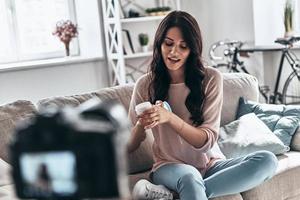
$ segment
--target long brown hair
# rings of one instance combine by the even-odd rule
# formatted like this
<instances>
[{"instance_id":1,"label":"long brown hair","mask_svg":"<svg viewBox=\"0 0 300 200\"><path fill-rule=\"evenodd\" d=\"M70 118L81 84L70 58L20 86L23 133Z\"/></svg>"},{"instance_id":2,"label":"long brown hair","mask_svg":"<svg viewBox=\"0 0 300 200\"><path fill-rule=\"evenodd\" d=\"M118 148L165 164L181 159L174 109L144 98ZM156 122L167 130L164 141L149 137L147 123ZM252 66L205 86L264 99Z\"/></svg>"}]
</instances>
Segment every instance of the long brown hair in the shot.
<instances>
[{"instance_id":1,"label":"long brown hair","mask_svg":"<svg viewBox=\"0 0 300 200\"><path fill-rule=\"evenodd\" d=\"M169 29L173 27L178 27L182 33L185 41L190 51L190 53L185 64L185 84L190 90L190 92L186 99L185 104L191 114L191 118L194 126L199 126L203 121L203 106L205 98L204 95L204 88L203 84L204 76L204 67L202 61L202 38L199 26L196 20L189 14L183 11L173 11L166 16L159 25L155 35L153 49L153 58L150 64L150 81L149 90L148 90L151 103L155 103L157 100L168 101L168 92L170 85L171 79L162 57L161 46Z\"/></svg>"}]
</instances>

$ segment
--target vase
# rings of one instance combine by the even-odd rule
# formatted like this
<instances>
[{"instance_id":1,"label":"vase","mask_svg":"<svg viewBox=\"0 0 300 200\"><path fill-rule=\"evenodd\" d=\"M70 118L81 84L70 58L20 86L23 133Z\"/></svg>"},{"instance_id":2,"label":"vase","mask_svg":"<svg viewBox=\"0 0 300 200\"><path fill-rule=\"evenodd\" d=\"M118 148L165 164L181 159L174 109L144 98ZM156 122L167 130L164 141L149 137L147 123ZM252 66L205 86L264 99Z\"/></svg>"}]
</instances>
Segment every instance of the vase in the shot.
<instances>
[{"instance_id":1,"label":"vase","mask_svg":"<svg viewBox=\"0 0 300 200\"><path fill-rule=\"evenodd\" d=\"M149 46L148 45L144 45L140 47L142 47L142 52L148 52L149 48Z\"/></svg>"},{"instance_id":2,"label":"vase","mask_svg":"<svg viewBox=\"0 0 300 200\"><path fill-rule=\"evenodd\" d=\"M65 42L64 44L65 46L66 56L70 56L70 50L69 46L70 42Z\"/></svg>"},{"instance_id":3,"label":"vase","mask_svg":"<svg viewBox=\"0 0 300 200\"><path fill-rule=\"evenodd\" d=\"M284 37L286 38L291 37L295 35L295 32L293 31L287 31L289 32L285 32Z\"/></svg>"}]
</instances>

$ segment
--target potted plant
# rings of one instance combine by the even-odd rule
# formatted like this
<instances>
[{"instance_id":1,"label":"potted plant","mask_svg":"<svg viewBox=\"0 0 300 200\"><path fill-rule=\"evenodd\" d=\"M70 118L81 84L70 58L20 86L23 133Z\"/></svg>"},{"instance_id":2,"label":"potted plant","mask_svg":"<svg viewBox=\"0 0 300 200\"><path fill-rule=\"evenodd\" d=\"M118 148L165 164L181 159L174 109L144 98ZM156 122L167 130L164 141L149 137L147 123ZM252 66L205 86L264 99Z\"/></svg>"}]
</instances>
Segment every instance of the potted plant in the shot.
<instances>
[{"instance_id":1,"label":"potted plant","mask_svg":"<svg viewBox=\"0 0 300 200\"><path fill-rule=\"evenodd\" d=\"M168 13L171 9L170 7L166 6L164 7L160 7L148 8L144 11L150 16L160 16L167 15Z\"/></svg>"},{"instance_id":2,"label":"potted plant","mask_svg":"<svg viewBox=\"0 0 300 200\"><path fill-rule=\"evenodd\" d=\"M292 36L294 33L294 23L293 25L294 21L293 22L294 18L294 10L293 3L289 0L287 0L285 4L284 13L284 21L285 31L285 35L283 36L287 37Z\"/></svg>"},{"instance_id":3,"label":"potted plant","mask_svg":"<svg viewBox=\"0 0 300 200\"><path fill-rule=\"evenodd\" d=\"M144 33L140 33L138 36L140 45L141 45L142 49L143 52L147 52L148 50L149 37L148 34Z\"/></svg>"}]
</instances>

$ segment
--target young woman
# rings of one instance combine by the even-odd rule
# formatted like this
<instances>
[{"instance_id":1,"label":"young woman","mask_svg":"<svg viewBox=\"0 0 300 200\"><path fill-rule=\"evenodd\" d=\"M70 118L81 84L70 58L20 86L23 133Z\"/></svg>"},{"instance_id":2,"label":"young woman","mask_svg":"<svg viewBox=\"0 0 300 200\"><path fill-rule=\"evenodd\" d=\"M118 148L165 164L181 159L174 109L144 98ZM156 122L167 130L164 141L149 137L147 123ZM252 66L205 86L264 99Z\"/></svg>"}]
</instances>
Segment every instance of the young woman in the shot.
<instances>
[{"instance_id":1,"label":"young woman","mask_svg":"<svg viewBox=\"0 0 300 200\"><path fill-rule=\"evenodd\" d=\"M133 199L156 199L160 198L172 199L172 195L168 192L167 188L178 193L181 200L204 200L209 198L237 193L253 188L274 175L277 164L277 160L274 154L266 151L260 151L241 158L224 160L213 156L209 156L208 152L217 141L219 128L223 94L222 76L217 70L210 67L205 67L202 61L202 39L199 26L196 21L190 14L180 11L173 11L165 17L159 26L155 36L154 45L153 59L150 65L150 72L139 79L136 83L131 102L129 112L130 119L134 125L128 147L129 152L135 151L146 136L145 129L152 129L154 140L153 149L155 162L152 169L151 180L156 186L145 180L139 181L134 188ZM135 106L148 100L154 105L138 116L135 111ZM173 111L166 110L161 102L167 101Z\"/></svg>"}]
</instances>

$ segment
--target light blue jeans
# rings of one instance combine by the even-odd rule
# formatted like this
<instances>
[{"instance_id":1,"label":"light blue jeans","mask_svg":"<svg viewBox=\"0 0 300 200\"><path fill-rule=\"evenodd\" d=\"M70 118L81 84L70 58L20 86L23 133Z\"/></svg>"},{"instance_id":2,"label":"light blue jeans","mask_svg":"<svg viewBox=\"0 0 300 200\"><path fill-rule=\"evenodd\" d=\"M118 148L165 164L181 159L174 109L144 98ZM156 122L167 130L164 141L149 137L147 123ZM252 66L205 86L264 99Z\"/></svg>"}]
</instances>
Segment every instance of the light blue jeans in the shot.
<instances>
[{"instance_id":1,"label":"light blue jeans","mask_svg":"<svg viewBox=\"0 0 300 200\"><path fill-rule=\"evenodd\" d=\"M266 151L257 151L246 156L238 158L217 161L206 173L203 177L195 167L185 164L168 164L164 165L151 174L153 183L159 185L163 185L176 192L180 195L180 200L206 200L209 198L221 196L238 193L248 190L258 185L271 178L274 174L276 170L278 161L276 157L273 153Z\"/></svg>"}]
</instances>

